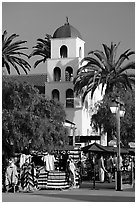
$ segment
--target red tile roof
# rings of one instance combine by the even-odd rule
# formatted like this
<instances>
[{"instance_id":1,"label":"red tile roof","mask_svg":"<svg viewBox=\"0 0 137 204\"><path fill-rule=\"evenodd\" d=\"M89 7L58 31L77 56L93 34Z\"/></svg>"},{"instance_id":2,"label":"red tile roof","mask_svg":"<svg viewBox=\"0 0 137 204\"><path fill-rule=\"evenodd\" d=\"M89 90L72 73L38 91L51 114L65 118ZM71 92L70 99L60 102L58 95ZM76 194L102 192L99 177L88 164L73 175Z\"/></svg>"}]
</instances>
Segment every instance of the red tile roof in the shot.
<instances>
[{"instance_id":1,"label":"red tile roof","mask_svg":"<svg viewBox=\"0 0 137 204\"><path fill-rule=\"evenodd\" d=\"M15 80L21 82L27 82L35 86L45 86L45 82L47 81L47 74L36 74L32 75L13 75L7 76L13 80Z\"/></svg>"}]
</instances>

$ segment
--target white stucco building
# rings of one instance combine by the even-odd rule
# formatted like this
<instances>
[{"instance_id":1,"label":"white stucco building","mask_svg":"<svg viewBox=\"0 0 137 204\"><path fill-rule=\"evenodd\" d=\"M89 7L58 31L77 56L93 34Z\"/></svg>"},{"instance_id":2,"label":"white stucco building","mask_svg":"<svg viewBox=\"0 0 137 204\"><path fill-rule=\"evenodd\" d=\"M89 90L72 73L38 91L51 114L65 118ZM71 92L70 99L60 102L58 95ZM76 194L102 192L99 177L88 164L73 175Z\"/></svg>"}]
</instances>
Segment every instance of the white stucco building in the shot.
<instances>
[{"instance_id":1,"label":"white stucco building","mask_svg":"<svg viewBox=\"0 0 137 204\"><path fill-rule=\"evenodd\" d=\"M47 82L45 82L45 95L48 95L49 97L59 101L64 105L67 117L67 121L68 120L75 124L76 129L75 134L78 135L90 135L91 131L90 122L90 118L88 108L89 99L86 99L83 106L82 105L80 96L76 98L73 89L74 85L73 84L73 79L76 75L77 71L80 66L80 62L84 56L84 45L85 43L82 38L78 30L71 25L67 22L62 26L55 31L51 40L51 58L47 60L47 66L46 70L47 74ZM71 132L70 134L72 134L72 130Z\"/></svg>"}]
</instances>

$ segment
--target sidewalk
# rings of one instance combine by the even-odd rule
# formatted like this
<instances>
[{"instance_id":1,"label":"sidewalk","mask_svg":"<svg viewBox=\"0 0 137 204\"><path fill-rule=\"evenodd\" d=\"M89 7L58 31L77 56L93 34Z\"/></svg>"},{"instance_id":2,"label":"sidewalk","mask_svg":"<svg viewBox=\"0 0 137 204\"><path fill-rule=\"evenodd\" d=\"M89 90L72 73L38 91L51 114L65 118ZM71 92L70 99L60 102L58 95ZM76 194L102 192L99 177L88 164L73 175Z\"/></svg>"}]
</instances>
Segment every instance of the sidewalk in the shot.
<instances>
[{"instance_id":1,"label":"sidewalk","mask_svg":"<svg viewBox=\"0 0 137 204\"><path fill-rule=\"evenodd\" d=\"M96 188L94 191L92 188L92 183L90 182L83 182L81 186L82 187L78 189L66 190L61 191L59 190L43 190L37 191L30 193L14 193L16 194L10 193L3 193L2 197L2 201L5 202L134 202L135 200L135 189L128 189L121 191L116 191L114 188L114 182L109 185L109 183L101 183L97 182L96 184Z\"/></svg>"},{"instance_id":2,"label":"sidewalk","mask_svg":"<svg viewBox=\"0 0 137 204\"><path fill-rule=\"evenodd\" d=\"M95 190L109 190L116 191L115 188L115 182L108 183L108 182L101 183L98 181L96 181L95 184ZM93 182L91 181L84 181L81 186L81 188L84 188L89 189L87 188L93 189ZM133 191L134 192L135 190L135 186L132 188L123 189L121 192L126 191L131 191L129 192Z\"/></svg>"}]
</instances>

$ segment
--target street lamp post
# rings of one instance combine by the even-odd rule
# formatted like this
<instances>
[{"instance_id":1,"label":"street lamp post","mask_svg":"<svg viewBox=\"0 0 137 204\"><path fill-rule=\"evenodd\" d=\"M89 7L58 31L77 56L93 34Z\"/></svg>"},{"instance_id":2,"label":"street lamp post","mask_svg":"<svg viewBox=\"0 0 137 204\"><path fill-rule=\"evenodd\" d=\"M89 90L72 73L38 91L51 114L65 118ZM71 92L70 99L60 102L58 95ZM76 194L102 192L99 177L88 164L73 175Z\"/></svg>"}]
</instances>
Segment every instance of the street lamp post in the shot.
<instances>
[{"instance_id":1,"label":"street lamp post","mask_svg":"<svg viewBox=\"0 0 137 204\"><path fill-rule=\"evenodd\" d=\"M73 130L73 147L75 147L75 142L76 130L77 129L74 125Z\"/></svg>"},{"instance_id":2,"label":"street lamp post","mask_svg":"<svg viewBox=\"0 0 137 204\"><path fill-rule=\"evenodd\" d=\"M112 102L114 102L112 107L110 107L111 111L111 112L116 114L117 128L117 184L116 189L117 191L121 191L122 190L121 181L122 177L121 179L121 174L120 159L120 117L123 117L125 112L124 108L123 107L124 103L120 101L120 98L117 98L117 99Z\"/></svg>"}]
</instances>

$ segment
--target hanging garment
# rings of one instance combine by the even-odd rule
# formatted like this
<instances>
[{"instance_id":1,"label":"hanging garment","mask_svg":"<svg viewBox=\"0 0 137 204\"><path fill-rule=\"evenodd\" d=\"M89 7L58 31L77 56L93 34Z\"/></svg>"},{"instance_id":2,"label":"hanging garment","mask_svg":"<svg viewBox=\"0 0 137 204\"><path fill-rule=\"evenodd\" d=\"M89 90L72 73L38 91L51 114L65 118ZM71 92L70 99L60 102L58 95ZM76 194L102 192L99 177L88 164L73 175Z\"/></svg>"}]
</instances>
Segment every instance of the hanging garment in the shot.
<instances>
[{"instance_id":1,"label":"hanging garment","mask_svg":"<svg viewBox=\"0 0 137 204\"><path fill-rule=\"evenodd\" d=\"M46 189L47 185L48 171L45 170L45 167L39 167L41 168L37 169L38 175L38 188L41 189Z\"/></svg>"},{"instance_id":2,"label":"hanging garment","mask_svg":"<svg viewBox=\"0 0 137 204\"><path fill-rule=\"evenodd\" d=\"M23 164L21 171L21 186L24 191L32 191L35 190L33 189L37 187L35 185L36 183L36 173L35 169L31 163L29 163L25 162L27 163Z\"/></svg>"},{"instance_id":3,"label":"hanging garment","mask_svg":"<svg viewBox=\"0 0 137 204\"><path fill-rule=\"evenodd\" d=\"M43 157L43 162L44 160L45 166L47 171L51 171L55 169L54 166L55 159L54 155L51 155L49 154Z\"/></svg>"},{"instance_id":4,"label":"hanging garment","mask_svg":"<svg viewBox=\"0 0 137 204\"><path fill-rule=\"evenodd\" d=\"M15 164L11 163L10 166L7 167L5 175L5 182L6 188L9 188L13 185L17 185L18 181L18 175L17 168Z\"/></svg>"},{"instance_id":5,"label":"hanging garment","mask_svg":"<svg viewBox=\"0 0 137 204\"><path fill-rule=\"evenodd\" d=\"M20 169L22 166L26 161L27 159L30 164L32 156L30 155L21 154L20 159Z\"/></svg>"},{"instance_id":6,"label":"hanging garment","mask_svg":"<svg viewBox=\"0 0 137 204\"><path fill-rule=\"evenodd\" d=\"M20 169L25 162L26 156L25 154L21 154L20 157Z\"/></svg>"}]
</instances>

